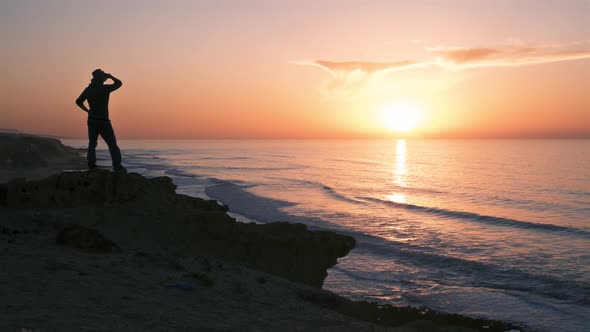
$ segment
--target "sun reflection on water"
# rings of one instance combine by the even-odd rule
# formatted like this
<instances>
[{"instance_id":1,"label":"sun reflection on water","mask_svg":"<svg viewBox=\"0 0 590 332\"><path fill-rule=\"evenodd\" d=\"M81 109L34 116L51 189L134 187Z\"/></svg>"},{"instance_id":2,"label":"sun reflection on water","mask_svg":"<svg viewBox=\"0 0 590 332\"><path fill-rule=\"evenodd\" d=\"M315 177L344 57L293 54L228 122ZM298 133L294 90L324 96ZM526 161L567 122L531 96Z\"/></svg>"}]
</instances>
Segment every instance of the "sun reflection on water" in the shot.
<instances>
[{"instance_id":1,"label":"sun reflection on water","mask_svg":"<svg viewBox=\"0 0 590 332\"><path fill-rule=\"evenodd\" d=\"M400 187L407 187L406 178L407 173L406 162L406 156L407 152L406 147L406 139L398 139L396 143L395 162L393 171L394 179L394 184ZM387 199L393 202L400 203L406 203L406 198L404 194L395 191L392 195L387 195Z\"/></svg>"},{"instance_id":2,"label":"sun reflection on water","mask_svg":"<svg viewBox=\"0 0 590 332\"><path fill-rule=\"evenodd\" d=\"M395 194L387 195L387 200L397 203L406 203L406 198L404 194L401 194L397 193Z\"/></svg>"}]
</instances>

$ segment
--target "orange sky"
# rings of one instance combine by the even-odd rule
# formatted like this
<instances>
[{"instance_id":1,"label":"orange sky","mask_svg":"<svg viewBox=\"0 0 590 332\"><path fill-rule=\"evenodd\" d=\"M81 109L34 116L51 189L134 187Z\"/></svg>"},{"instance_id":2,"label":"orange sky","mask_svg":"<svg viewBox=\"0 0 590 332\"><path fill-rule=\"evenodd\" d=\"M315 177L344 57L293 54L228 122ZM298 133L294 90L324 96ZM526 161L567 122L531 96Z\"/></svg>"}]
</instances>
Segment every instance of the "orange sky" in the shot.
<instances>
[{"instance_id":1,"label":"orange sky","mask_svg":"<svg viewBox=\"0 0 590 332\"><path fill-rule=\"evenodd\" d=\"M28 132L73 137L85 137L85 115L73 102L88 83L91 71L99 67L123 80L123 87L111 95L110 114L118 138L263 138L386 137L396 135L379 120L379 109L402 102L420 105L421 123L410 135L429 137L590 137L590 11L590 1L190 1L50 1L14 1L0 3L0 31L2 46L0 93L0 128L13 128Z\"/></svg>"}]
</instances>

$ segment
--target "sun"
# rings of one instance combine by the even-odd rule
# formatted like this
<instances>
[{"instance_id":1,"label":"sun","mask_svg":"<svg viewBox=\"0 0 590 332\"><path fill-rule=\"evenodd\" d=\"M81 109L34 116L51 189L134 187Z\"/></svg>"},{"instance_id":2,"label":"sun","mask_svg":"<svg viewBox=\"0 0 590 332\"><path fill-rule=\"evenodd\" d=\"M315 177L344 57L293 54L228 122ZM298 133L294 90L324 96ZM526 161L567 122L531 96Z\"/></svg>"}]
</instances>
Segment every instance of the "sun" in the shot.
<instances>
[{"instance_id":1,"label":"sun","mask_svg":"<svg viewBox=\"0 0 590 332\"><path fill-rule=\"evenodd\" d=\"M406 133L416 129L419 125L421 120L422 110L416 103L410 102L399 102L395 103L384 104L378 111L379 117L378 115L379 120L384 127L395 132Z\"/></svg>"}]
</instances>

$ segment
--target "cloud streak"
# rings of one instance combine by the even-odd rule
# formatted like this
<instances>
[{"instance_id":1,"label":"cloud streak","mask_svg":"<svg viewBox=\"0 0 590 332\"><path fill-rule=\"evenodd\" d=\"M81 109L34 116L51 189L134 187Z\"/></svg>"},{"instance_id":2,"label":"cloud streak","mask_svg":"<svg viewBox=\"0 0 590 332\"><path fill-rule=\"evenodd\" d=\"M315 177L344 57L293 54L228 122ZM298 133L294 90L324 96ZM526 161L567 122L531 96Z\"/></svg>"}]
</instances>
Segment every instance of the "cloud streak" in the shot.
<instances>
[{"instance_id":1,"label":"cloud streak","mask_svg":"<svg viewBox=\"0 0 590 332\"><path fill-rule=\"evenodd\" d=\"M324 85L332 92L336 91L340 94L347 94L354 93L370 84L383 78L393 72L415 68L433 66L445 69L462 70L489 67L513 67L574 60L590 59L590 42L585 41L569 44L539 45L512 44L493 47L435 47L426 49L428 55L427 59L417 60L412 59L390 62L377 62L349 61L343 62L323 60L293 62L299 65L319 67L331 74L332 78Z\"/></svg>"},{"instance_id":2,"label":"cloud streak","mask_svg":"<svg viewBox=\"0 0 590 332\"><path fill-rule=\"evenodd\" d=\"M460 64L479 61L490 57L498 53L499 51L495 49L489 48L457 48L453 49L432 49L431 52L438 56L455 63Z\"/></svg>"},{"instance_id":3,"label":"cloud streak","mask_svg":"<svg viewBox=\"0 0 590 332\"><path fill-rule=\"evenodd\" d=\"M432 48L428 49L438 63L444 66L449 65L461 68L495 67L519 66L584 59L590 58L590 43L586 42L581 42L568 45L548 45L526 46L521 45L490 48L467 48L463 47L457 48Z\"/></svg>"},{"instance_id":4,"label":"cloud streak","mask_svg":"<svg viewBox=\"0 0 590 332\"><path fill-rule=\"evenodd\" d=\"M418 63L412 60L408 60L393 62L338 62L318 60L313 63L325 69L336 76L339 74L354 71L359 71L371 75L379 72L392 71L413 67Z\"/></svg>"}]
</instances>

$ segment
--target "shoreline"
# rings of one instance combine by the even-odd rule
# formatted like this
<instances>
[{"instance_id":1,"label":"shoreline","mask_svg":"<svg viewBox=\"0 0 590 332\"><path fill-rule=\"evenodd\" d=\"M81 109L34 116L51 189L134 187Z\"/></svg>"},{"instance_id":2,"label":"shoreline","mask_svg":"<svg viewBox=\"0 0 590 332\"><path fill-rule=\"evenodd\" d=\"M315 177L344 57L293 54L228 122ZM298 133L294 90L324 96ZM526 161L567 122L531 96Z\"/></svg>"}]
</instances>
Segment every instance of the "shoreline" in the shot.
<instances>
[{"instance_id":1,"label":"shoreline","mask_svg":"<svg viewBox=\"0 0 590 332\"><path fill-rule=\"evenodd\" d=\"M144 219L135 227L144 227L146 223L154 223L153 217L159 213L157 208L142 212L136 210L143 204L132 205L134 198L123 195L123 201L107 201L88 205L83 201L68 205L45 206L39 203L20 208L17 204L2 210L2 258L11 266L2 276L3 281L16 287L4 299L18 302L26 296L46 305L45 312L33 303L5 304L6 314L12 318L7 330L23 328L34 330L78 330L83 326L101 330L138 330L160 328L187 328L206 327L212 330L291 330L452 331L461 326L466 331L475 330L496 331L521 328L495 321L474 319L458 315L442 315L425 308L399 308L349 300L327 291L286 280L273 273L252 269L251 262L244 266L244 261L219 257L219 252L196 255L177 255L162 249L167 246L146 249L150 241L136 241L129 238L142 234L132 232L133 228L124 233L121 223L127 219L119 217L118 224L103 221L118 214ZM89 213L97 214L89 221L76 221L91 229L95 229L120 248L107 253L90 253L85 249L55 244L55 239L65 226L78 219L87 217ZM138 175L118 175L108 172L106 178L120 176L120 181L132 188L142 181L153 181ZM177 195L153 196L156 202L162 198L173 200L172 207L183 209L186 202L204 201L196 198L175 200ZM99 317L110 314L118 316L110 325L101 325ZM51 308L53 298L60 298L72 307ZM168 229L169 234L160 233L151 235L167 236L175 243L181 235ZM22 173L30 172L33 178L42 178L44 173L31 168ZM153 306L159 307L167 313L156 320ZM47 172L64 166L50 163L42 168ZM68 317L83 317L69 325L63 323ZM203 203L197 209L211 211L212 206ZM118 307L129 311L120 315L115 314ZM52 191L40 193L40 202ZM154 188L160 190L168 184L158 183ZM178 219L188 223L185 214ZM115 212L104 212L104 205ZM220 216L227 211L213 211ZM48 179L33 183L42 185ZM96 309L83 304L93 303ZM89 173L71 172L83 175Z\"/></svg>"}]
</instances>

